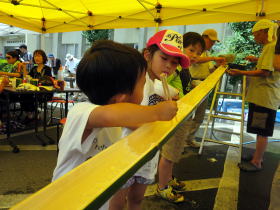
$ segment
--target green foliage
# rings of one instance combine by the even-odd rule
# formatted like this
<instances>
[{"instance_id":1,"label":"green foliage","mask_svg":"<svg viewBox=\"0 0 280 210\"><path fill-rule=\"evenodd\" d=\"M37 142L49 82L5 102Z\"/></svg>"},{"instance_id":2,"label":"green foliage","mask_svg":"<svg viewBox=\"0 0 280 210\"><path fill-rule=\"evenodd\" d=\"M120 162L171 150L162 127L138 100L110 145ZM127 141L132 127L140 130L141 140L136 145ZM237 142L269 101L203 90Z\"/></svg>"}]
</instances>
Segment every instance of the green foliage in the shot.
<instances>
[{"instance_id":1,"label":"green foliage","mask_svg":"<svg viewBox=\"0 0 280 210\"><path fill-rule=\"evenodd\" d=\"M247 61L243 59L249 55L253 55L258 57L261 51L261 46L254 41L254 38L252 32L252 27L254 26L255 22L236 22L234 23L229 23L228 25L232 31L232 36L226 37L223 43L218 43L214 45L213 49L216 53L215 52L216 55L227 54L233 54L235 55L235 59L234 63L237 64L242 64L247 66L246 70L247 68L253 68L253 65L251 64L248 65ZM237 81L241 79L241 77L231 77L230 82L233 86Z\"/></svg>"},{"instance_id":2,"label":"green foliage","mask_svg":"<svg viewBox=\"0 0 280 210\"><path fill-rule=\"evenodd\" d=\"M213 50L218 54L235 54L236 58L235 59L235 63L238 64L243 64L247 62L243 59L249 55L253 55L257 56L260 54L261 50L261 46L254 41L254 38L252 32L252 28L255 23L256 22L237 22L235 23L229 23L228 25L232 31L232 35L225 38L224 42L222 43L218 43L213 46Z\"/></svg>"},{"instance_id":3,"label":"green foliage","mask_svg":"<svg viewBox=\"0 0 280 210\"><path fill-rule=\"evenodd\" d=\"M1 59L0 57L0 64L5 63L7 63L7 60L5 59Z\"/></svg>"},{"instance_id":4,"label":"green foliage","mask_svg":"<svg viewBox=\"0 0 280 210\"><path fill-rule=\"evenodd\" d=\"M248 55L250 55L259 56L259 55L261 51L261 46L254 41L254 38L252 32L252 27L254 26L255 22L240 22L236 23L231 23L229 24L230 28L234 31L233 38L228 42L231 46L231 50L235 52L236 56L236 63L239 64L243 64L245 63L244 58Z\"/></svg>"},{"instance_id":5,"label":"green foliage","mask_svg":"<svg viewBox=\"0 0 280 210\"><path fill-rule=\"evenodd\" d=\"M6 59L0 59L0 70L6 65L8 64Z\"/></svg>"},{"instance_id":6,"label":"green foliage","mask_svg":"<svg viewBox=\"0 0 280 210\"><path fill-rule=\"evenodd\" d=\"M110 35L112 32L112 30L107 30L107 29L105 30L93 30L83 31L82 34L87 40L88 42L93 43L94 41L101 40L108 40L110 36Z\"/></svg>"}]
</instances>

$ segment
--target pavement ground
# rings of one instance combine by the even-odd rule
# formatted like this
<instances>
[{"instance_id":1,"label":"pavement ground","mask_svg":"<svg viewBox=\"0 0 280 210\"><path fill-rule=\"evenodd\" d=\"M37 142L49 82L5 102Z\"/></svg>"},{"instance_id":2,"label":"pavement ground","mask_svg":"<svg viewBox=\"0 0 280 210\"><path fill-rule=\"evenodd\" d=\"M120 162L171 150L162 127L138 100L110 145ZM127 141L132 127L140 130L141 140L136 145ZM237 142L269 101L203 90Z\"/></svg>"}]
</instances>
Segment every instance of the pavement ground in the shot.
<instances>
[{"instance_id":1,"label":"pavement ground","mask_svg":"<svg viewBox=\"0 0 280 210\"><path fill-rule=\"evenodd\" d=\"M177 178L185 182L187 186L188 191L184 193L187 202L176 204L163 200L156 195L156 185L148 186L142 206L142 210L156 210L199 209L232 210L236 209L241 210L264 210L268 209L270 204L270 210L275 210L280 209L280 169L279 165L280 153L280 142L270 142L266 151L264 158L264 170L256 173L249 173L241 172L237 166L238 158L238 152L236 148L212 143L205 144L202 156L197 155L198 150L192 148L186 147L181 161L175 165L174 174ZM43 148L32 131L13 135L12 139L18 144L21 150L20 153L15 154L11 152L11 148L6 145L5 136L0 134L0 209L7 209L45 186L50 182L57 158L56 145L49 145ZM217 128L231 132L239 128L238 123L234 123L227 121L220 121L215 124L215 128ZM226 140L229 142L237 142L238 136L226 133L214 132L214 137L219 140ZM274 135L270 140L280 140L280 125L276 124ZM255 145L255 143L244 145L243 153L252 153ZM244 142L250 142L254 140L255 136L245 132L244 137ZM196 136L200 142L205 125L204 123L200 128ZM47 130L55 139L55 128L51 128Z\"/></svg>"}]
</instances>

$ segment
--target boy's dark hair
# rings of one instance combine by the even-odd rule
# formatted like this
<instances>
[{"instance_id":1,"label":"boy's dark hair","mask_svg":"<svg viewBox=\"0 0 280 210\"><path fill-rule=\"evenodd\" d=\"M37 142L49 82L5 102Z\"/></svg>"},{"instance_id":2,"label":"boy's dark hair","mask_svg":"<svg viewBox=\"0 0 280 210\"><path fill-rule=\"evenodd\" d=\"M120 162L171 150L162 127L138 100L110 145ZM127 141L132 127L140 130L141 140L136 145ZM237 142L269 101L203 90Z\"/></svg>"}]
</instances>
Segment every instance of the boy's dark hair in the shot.
<instances>
[{"instance_id":1,"label":"boy's dark hair","mask_svg":"<svg viewBox=\"0 0 280 210\"><path fill-rule=\"evenodd\" d=\"M36 54L38 54L42 56L43 60L43 64L46 64L48 60L48 59L45 52L42 50L35 50L33 53L33 58L32 59L34 64L35 62L34 58Z\"/></svg>"},{"instance_id":2,"label":"boy's dark hair","mask_svg":"<svg viewBox=\"0 0 280 210\"><path fill-rule=\"evenodd\" d=\"M183 35L183 48L185 48L189 46L190 45L195 45L199 43L201 45L202 49L203 52L205 49L205 42L203 38L199 33L193 32L188 32Z\"/></svg>"},{"instance_id":3,"label":"boy's dark hair","mask_svg":"<svg viewBox=\"0 0 280 210\"><path fill-rule=\"evenodd\" d=\"M27 46L24 44L23 44L19 46L19 48L23 48L27 50Z\"/></svg>"},{"instance_id":4,"label":"boy's dark hair","mask_svg":"<svg viewBox=\"0 0 280 210\"><path fill-rule=\"evenodd\" d=\"M19 53L15 50L13 50L6 53L6 54L10 55L12 57L17 59L18 61L19 59Z\"/></svg>"},{"instance_id":5,"label":"boy's dark hair","mask_svg":"<svg viewBox=\"0 0 280 210\"><path fill-rule=\"evenodd\" d=\"M78 87L84 92L92 103L99 105L103 105L108 104L110 99L117 94L122 93L126 93L131 94L135 87L137 80L142 73L146 71L147 64L144 58L137 50L119 43L108 40L96 41L91 48L87 50L77 67L76 78Z\"/></svg>"}]
</instances>

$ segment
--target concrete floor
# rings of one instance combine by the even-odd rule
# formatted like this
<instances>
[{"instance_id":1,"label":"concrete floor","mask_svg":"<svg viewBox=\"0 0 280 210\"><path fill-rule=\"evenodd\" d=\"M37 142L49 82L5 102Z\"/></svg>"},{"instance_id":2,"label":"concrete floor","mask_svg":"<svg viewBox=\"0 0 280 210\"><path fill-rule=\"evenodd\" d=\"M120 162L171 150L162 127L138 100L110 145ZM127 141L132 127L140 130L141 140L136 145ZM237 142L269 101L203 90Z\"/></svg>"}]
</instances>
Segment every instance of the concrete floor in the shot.
<instances>
[{"instance_id":1,"label":"concrete floor","mask_svg":"<svg viewBox=\"0 0 280 210\"><path fill-rule=\"evenodd\" d=\"M270 142L265 154L264 167L263 171L256 173L248 173L240 172L237 166L238 158L238 153L236 149L232 147L210 143L206 145L202 156L197 156L197 149L186 148L182 159L179 163L175 165L174 175L187 184L188 191L184 194L187 200L180 204L173 204L161 199L155 195L156 185L151 185L147 190L145 199L142 205L142 209L147 210L203 209L228 210L234 209L243 210L263 210L268 209L270 204L270 210L280 209L279 199L280 193L280 168L279 164L280 154L280 142ZM52 145L45 147L40 146L40 143L31 132L13 137L13 140L20 145L21 152L17 154L12 153L4 140L4 136L0 136L0 209L7 209L28 196L42 188L50 182L53 170L56 163L56 146ZM216 123L215 128L232 131L238 128L238 124L236 124L223 122ZM226 134L215 132L214 134L216 139L226 139L230 142L234 142L238 137L234 135ZM244 153L252 152L255 144L248 144L244 146ZM280 124L275 127L275 134L272 139L280 139ZM245 133L244 138L246 142L254 140L254 136ZM203 124L197 134L198 140L202 136L204 125ZM49 131L51 135L55 135L55 129Z\"/></svg>"}]
</instances>

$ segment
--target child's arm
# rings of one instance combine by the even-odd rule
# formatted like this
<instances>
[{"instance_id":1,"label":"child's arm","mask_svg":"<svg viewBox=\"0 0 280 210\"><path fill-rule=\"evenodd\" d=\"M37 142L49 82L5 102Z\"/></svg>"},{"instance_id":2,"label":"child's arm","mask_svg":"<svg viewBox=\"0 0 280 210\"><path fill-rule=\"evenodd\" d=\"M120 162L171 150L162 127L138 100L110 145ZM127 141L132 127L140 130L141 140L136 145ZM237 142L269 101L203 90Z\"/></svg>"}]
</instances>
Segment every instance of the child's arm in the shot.
<instances>
[{"instance_id":1,"label":"child's arm","mask_svg":"<svg viewBox=\"0 0 280 210\"><path fill-rule=\"evenodd\" d=\"M143 106L135 104L127 103L119 103L108 105L98 107L93 110L90 115L85 129L89 129L103 127L133 127L141 125L141 124L156 121L167 121L172 119L176 115L177 111L177 106L176 102L172 101L165 101L153 106Z\"/></svg>"},{"instance_id":2,"label":"child's arm","mask_svg":"<svg viewBox=\"0 0 280 210\"><path fill-rule=\"evenodd\" d=\"M226 61L224 57L201 57L197 58L196 64L197 63L203 63L213 61L219 63L224 63Z\"/></svg>"},{"instance_id":3,"label":"child's arm","mask_svg":"<svg viewBox=\"0 0 280 210\"><path fill-rule=\"evenodd\" d=\"M259 69L251 71L244 71L235 69L231 69L227 71L230 74L228 75L235 76L242 75L251 76L255 76L266 77L270 75L271 73L270 71L262 69Z\"/></svg>"},{"instance_id":4,"label":"child's arm","mask_svg":"<svg viewBox=\"0 0 280 210\"><path fill-rule=\"evenodd\" d=\"M258 62L258 57L252 56L247 56L243 59L250 61L251 62Z\"/></svg>"}]
</instances>

